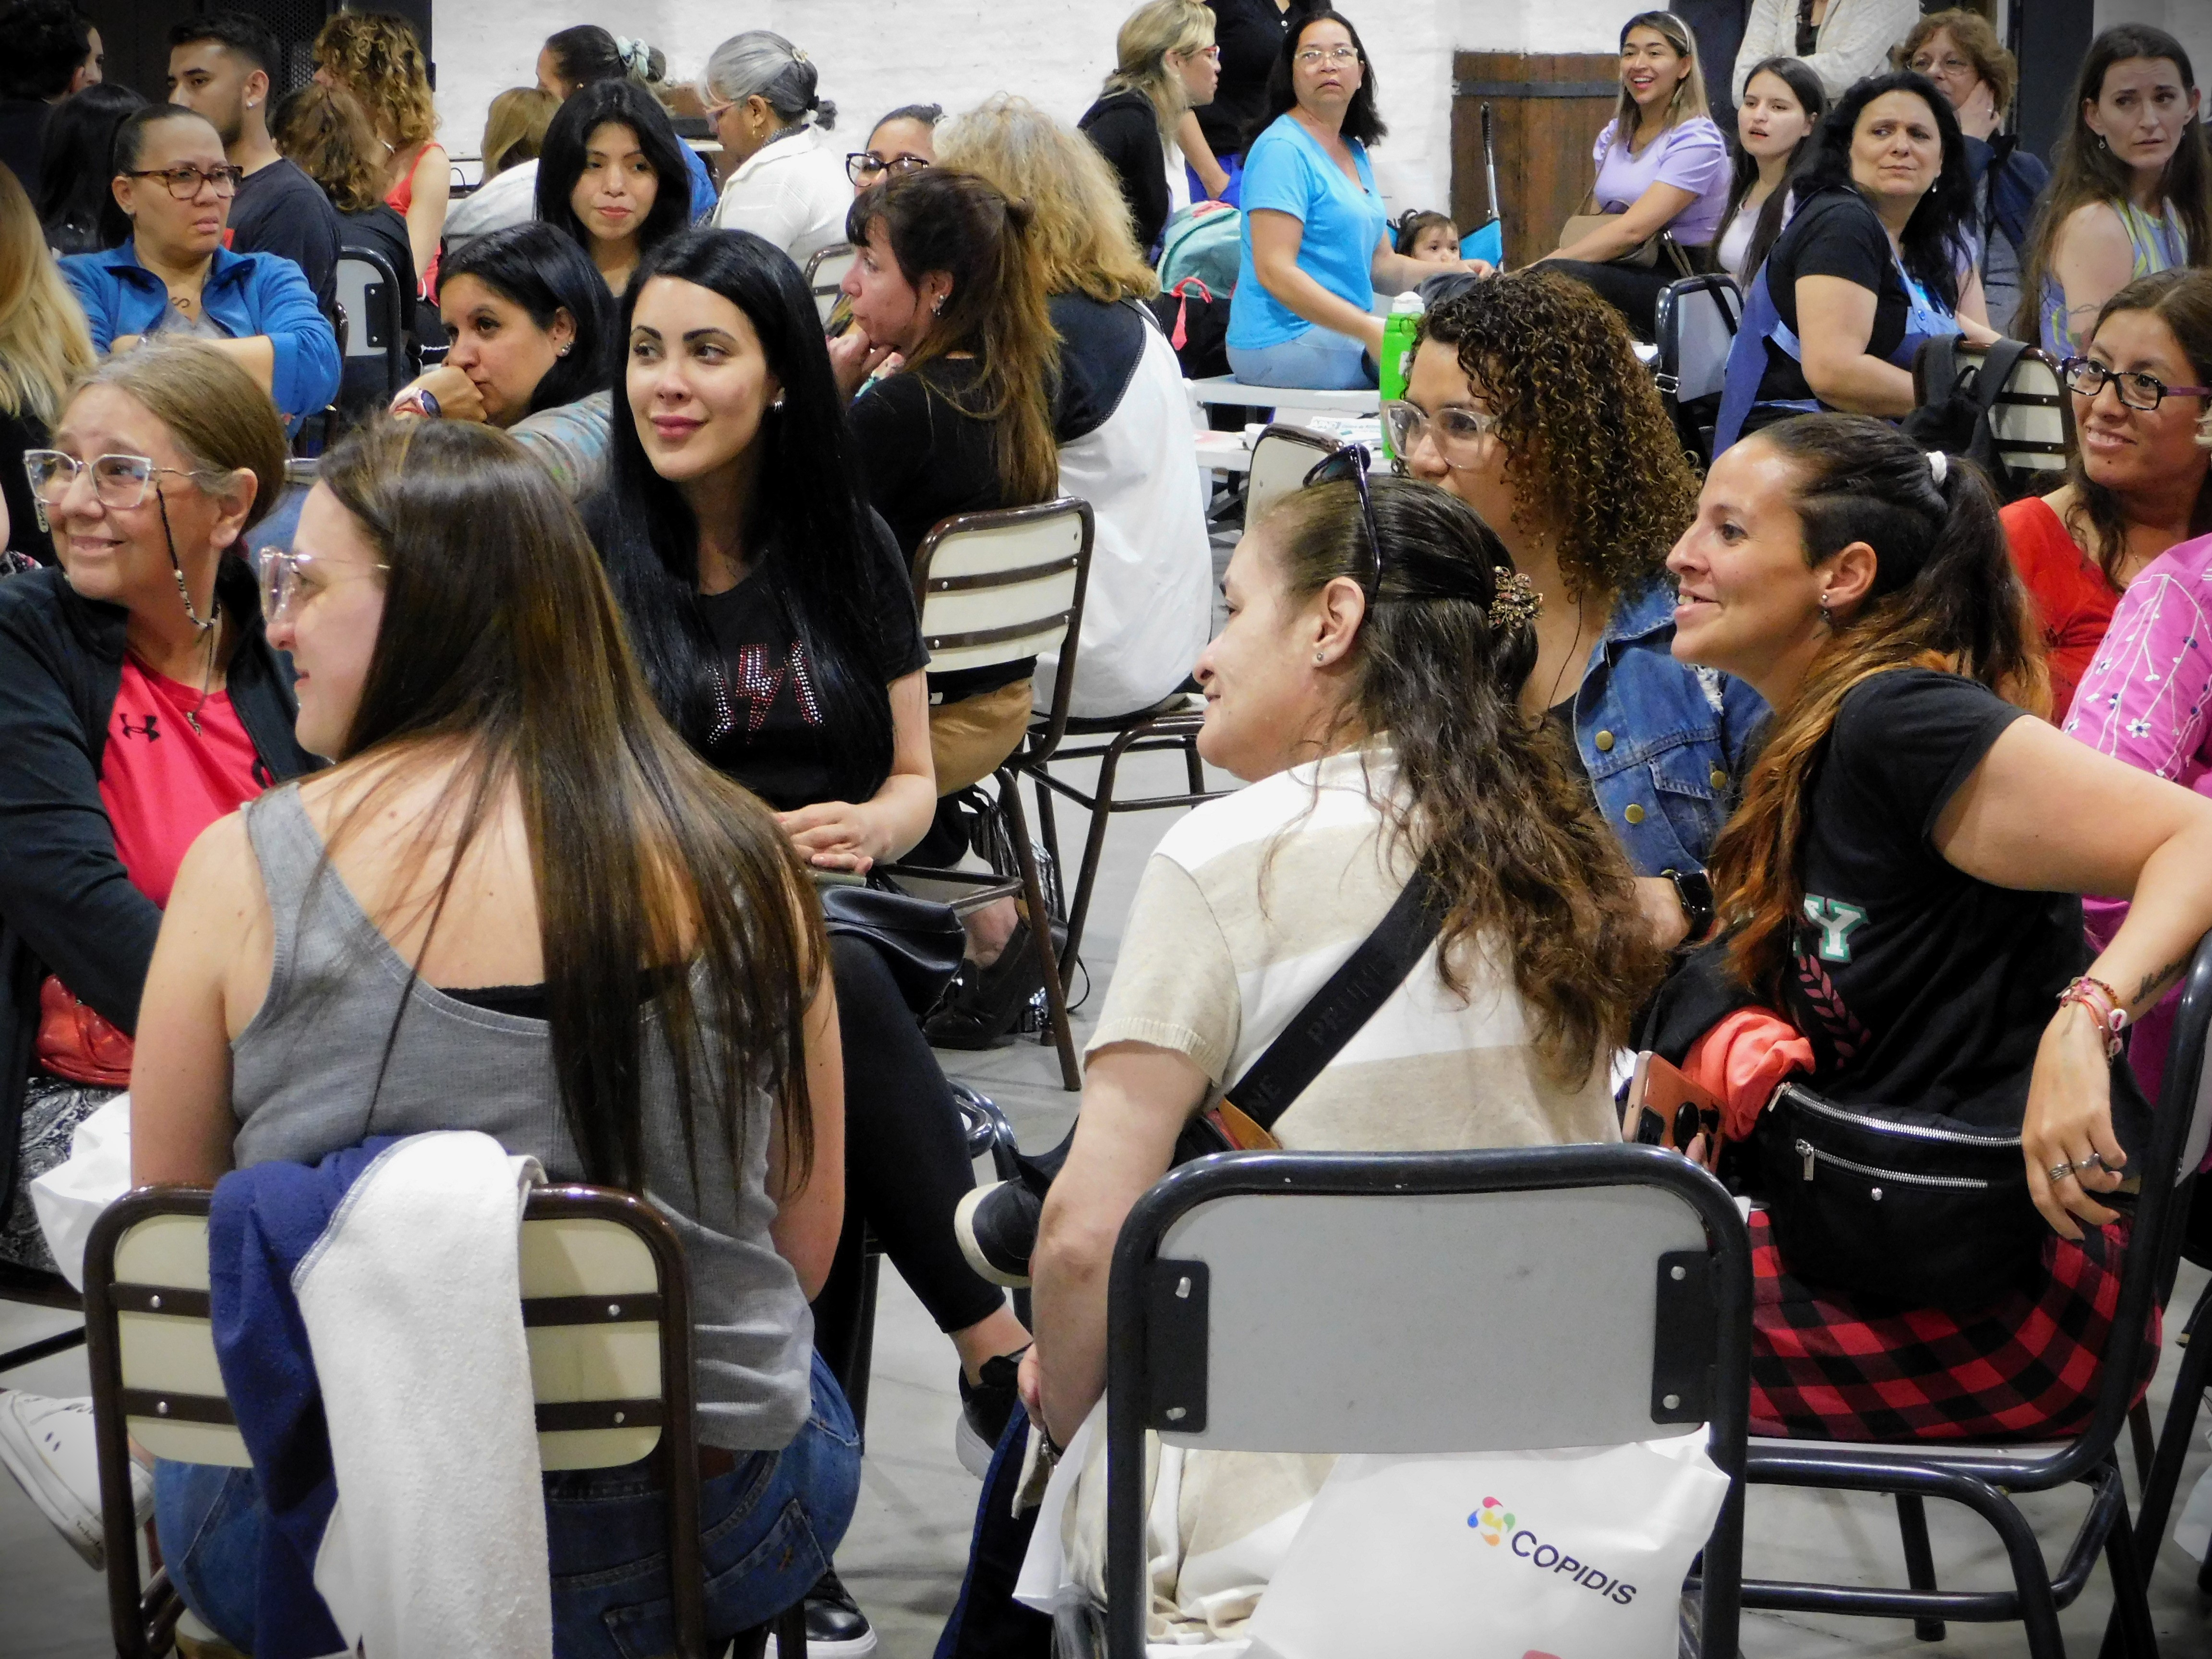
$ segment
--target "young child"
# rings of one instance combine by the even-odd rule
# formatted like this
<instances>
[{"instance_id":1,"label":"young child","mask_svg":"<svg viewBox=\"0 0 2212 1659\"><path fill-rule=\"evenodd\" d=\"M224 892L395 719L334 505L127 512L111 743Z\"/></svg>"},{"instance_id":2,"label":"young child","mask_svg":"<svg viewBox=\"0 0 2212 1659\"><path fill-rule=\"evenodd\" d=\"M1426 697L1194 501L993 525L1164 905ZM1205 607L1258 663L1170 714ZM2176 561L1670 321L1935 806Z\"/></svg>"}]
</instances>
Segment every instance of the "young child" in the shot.
<instances>
[{"instance_id":1,"label":"young child","mask_svg":"<svg viewBox=\"0 0 2212 1659\"><path fill-rule=\"evenodd\" d=\"M1409 210L1393 223L1395 252L1422 262L1447 264L1455 263L1460 258L1458 228L1448 215L1431 210Z\"/></svg>"}]
</instances>

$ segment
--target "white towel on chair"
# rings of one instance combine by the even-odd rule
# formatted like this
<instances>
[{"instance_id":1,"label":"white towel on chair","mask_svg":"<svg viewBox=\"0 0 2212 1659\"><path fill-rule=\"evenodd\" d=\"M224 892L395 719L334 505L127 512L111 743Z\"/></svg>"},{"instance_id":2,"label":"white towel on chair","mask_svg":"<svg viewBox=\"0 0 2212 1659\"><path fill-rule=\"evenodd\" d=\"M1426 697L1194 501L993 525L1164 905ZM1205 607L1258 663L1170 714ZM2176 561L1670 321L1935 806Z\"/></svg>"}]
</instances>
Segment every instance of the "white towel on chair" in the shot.
<instances>
[{"instance_id":1,"label":"white towel on chair","mask_svg":"<svg viewBox=\"0 0 2212 1659\"><path fill-rule=\"evenodd\" d=\"M523 1201L543 1170L478 1132L413 1135L390 1147L360 1179L292 1279L325 1402L337 1496L316 1561L314 1581L343 1637L371 1659L550 1659L551 1621L545 1521L529 1356L520 1321L518 1245Z\"/></svg>"}]
</instances>

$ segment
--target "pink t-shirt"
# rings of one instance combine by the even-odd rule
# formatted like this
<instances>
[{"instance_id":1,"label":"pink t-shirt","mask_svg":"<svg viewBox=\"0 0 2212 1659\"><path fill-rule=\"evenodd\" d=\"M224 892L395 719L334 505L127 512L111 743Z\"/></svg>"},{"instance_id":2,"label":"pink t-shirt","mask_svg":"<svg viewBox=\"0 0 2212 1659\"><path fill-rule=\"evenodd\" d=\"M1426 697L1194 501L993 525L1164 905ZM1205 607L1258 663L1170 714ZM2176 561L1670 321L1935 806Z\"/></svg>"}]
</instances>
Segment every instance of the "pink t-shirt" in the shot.
<instances>
[{"instance_id":1,"label":"pink t-shirt","mask_svg":"<svg viewBox=\"0 0 2212 1659\"><path fill-rule=\"evenodd\" d=\"M1601 212L1623 212L1655 184L1665 184L1692 192L1697 198L1666 228L1683 246L1705 246L1715 237L1725 211L1730 181L1729 154L1718 126L1711 118L1697 116L1665 131L1637 155L1617 137L1618 121L1610 121L1602 128L1592 149L1598 167L1594 194Z\"/></svg>"},{"instance_id":2,"label":"pink t-shirt","mask_svg":"<svg viewBox=\"0 0 2212 1659\"><path fill-rule=\"evenodd\" d=\"M270 781L226 691L216 691L202 703L200 690L147 670L134 658L126 657L103 751L100 792L112 827L118 856L133 884L157 906L166 908L181 860L201 830L261 793Z\"/></svg>"}]
</instances>

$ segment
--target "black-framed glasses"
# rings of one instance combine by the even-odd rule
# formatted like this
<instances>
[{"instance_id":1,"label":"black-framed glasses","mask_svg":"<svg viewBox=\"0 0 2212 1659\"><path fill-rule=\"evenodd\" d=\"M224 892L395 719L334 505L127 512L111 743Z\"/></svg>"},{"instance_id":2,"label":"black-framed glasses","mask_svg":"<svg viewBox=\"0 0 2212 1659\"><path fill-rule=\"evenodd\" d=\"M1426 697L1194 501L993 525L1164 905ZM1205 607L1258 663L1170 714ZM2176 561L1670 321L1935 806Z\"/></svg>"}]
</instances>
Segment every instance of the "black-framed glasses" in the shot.
<instances>
[{"instance_id":1,"label":"black-framed glasses","mask_svg":"<svg viewBox=\"0 0 2212 1659\"><path fill-rule=\"evenodd\" d=\"M191 164L161 170L125 170L124 176L134 178L154 178L162 179L173 198L186 202L196 198L204 185L213 183L218 199L234 198L246 173L242 168L230 164L204 170Z\"/></svg>"},{"instance_id":2,"label":"black-framed glasses","mask_svg":"<svg viewBox=\"0 0 2212 1659\"><path fill-rule=\"evenodd\" d=\"M2155 410L2166 396L2212 398L2212 386L2168 386L2153 375L2137 371L2118 371L2089 358L2068 358L2061 366L2062 379L2070 392L2094 399L2108 382L2114 384L2119 401L2127 407L2143 411Z\"/></svg>"},{"instance_id":3,"label":"black-framed glasses","mask_svg":"<svg viewBox=\"0 0 2212 1659\"><path fill-rule=\"evenodd\" d=\"M1377 602L1382 574L1382 552L1368 480L1371 455L1364 445L1349 444L1337 449L1317 462L1304 476L1302 488L1347 481L1355 484L1372 559L1371 576L1363 583L1363 591L1370 605Z\"/></svg>"},{"instance_id":4,"label":"black-framed glasses","mask_svg":"<svg viewBox=\"0 0 2212 1659\"><path fill-rule=\"evenodd\" d=\"M927 168L932 164L927 159L920 155L906 155L887 159L872 151L848 153L845 162L848 179L856 185L886 175L902 176Z\"/></svg>"},{"instance_id":5,"label":"black-framed glasses","mask_svg":"<svg viewBox=\"0 0 2212 1659\"><path fill-rule=\"evenodd\" d=\"M198 478L194 471L158 465L149 457L121 453L102 454L85 462L56 449L33 449L23 453L23 466L34 498L44 507L58 507L80 474L88 471L96 500L109 510L131 510L142 505L155 476L164 473Z\"/></svg>"}]
</instances>

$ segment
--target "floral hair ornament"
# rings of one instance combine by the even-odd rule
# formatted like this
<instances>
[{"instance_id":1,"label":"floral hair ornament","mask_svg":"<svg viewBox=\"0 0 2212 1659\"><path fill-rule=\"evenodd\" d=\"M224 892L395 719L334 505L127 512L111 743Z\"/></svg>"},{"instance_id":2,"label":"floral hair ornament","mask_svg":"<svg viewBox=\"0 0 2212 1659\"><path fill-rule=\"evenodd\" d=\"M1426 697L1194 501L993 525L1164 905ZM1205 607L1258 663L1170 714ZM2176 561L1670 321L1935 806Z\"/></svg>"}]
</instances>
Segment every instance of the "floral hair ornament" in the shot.
<instances>
[{"instance_id":1,"label":"floral hair ornament","mask_svg":"<svg viewBox=\"0 0 2212 1659\"><path fill-rule=\"evenodd\" d=\"M1542 609L1542 596L1528 576L1503 566L1493 567L1494 592L1487 608L1492 628L1502 630L1516 629L1531 623Z\"/></svg>"}]
</instances>

